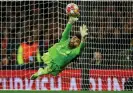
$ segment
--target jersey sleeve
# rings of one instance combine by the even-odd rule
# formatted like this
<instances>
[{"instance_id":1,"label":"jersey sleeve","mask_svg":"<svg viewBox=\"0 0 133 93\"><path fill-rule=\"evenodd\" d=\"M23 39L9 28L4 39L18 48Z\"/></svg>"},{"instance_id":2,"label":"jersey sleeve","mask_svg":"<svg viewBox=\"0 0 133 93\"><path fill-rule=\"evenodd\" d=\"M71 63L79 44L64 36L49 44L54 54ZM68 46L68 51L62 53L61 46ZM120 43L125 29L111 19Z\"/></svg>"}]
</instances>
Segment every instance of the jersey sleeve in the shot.
<instances>
[{"instance_id":1,"label":"jersey sleeve","mask_svg":"<svg viewBox=\"0 0 133 93\"><path fill-rule=\"evenodd\" d=\"M67 24L65 29L63 33L62 32L62 36L60 42L62 42L68 39L70 35L71 27L72 29L72 24Z\"/></svg>"},{"instance_id":2,"label":"jersey sleeve","mask_svg":"<svg viewBox=\"0 0 133 93\"><path fill-rule=\"evenodd\" d=\"M23 50L21 44L19 48L18 47L17 59L18 64L20 65L24 63L23 58Z\"/></svg>"},{"instance_id":3,"label":"jersey sleeve","mask_svg":"<svg viewBox=\"0 0 133 93\"><path fill-rule=\"evenodd\" d=\"M81 42L78 48L75 49L77 55L78 55L82 52L80 51L83 51L84 46L85 48L85 42Z\"/></svg>"}]
</instances>

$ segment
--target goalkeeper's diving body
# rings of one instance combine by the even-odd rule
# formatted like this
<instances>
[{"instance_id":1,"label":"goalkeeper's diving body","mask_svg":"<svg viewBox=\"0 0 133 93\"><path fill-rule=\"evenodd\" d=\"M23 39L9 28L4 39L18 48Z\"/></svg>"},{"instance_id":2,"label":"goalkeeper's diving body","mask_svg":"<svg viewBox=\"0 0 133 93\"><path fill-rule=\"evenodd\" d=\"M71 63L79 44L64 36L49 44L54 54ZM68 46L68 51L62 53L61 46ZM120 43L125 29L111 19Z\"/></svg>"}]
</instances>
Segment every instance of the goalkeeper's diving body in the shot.
<instances>
[{"instance_id":1,"label":"goalkeeper's diving body","mask_svg":"<svg viewBox=\"0 0 133 93\"><path fill-rule=\"evenodd\" d=\"M44 53L42 57L43 62L48 65L44 68L39 68L39 69L36 73L31 76L32 81L33 80L39 77L40 76L47 74L51 74L55 76L59 74L71 61L73 59L82 52L81 51L81 50L84 46L85 42L85 38L87 35L87 30L88 30L86 26L87 25L80 26L80 34L78 34L74 36L70 39L70 33L72 26L72 24L78 20L78 18L73 17L69 17L69 19L65 29L63 33L62 32L62 37L60 41L52 46L52 47L48 49L48 52Z\"/></svg>"}]
</instances>

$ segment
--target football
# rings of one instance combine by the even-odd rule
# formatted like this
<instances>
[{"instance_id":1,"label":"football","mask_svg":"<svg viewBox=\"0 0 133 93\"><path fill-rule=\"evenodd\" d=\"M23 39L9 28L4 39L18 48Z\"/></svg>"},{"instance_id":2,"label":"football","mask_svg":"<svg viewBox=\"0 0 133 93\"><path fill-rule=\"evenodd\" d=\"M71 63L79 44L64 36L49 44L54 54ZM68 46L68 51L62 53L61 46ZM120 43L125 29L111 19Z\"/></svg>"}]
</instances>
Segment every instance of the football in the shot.
<instances>
[{"instance_id":1,"label":"football","mask_svg":"<svg viewBox=\"0 0 133 93\"><path fill-rule=\"evenodd\" d=\"M72 3L71 3L67 5L66 8L66 12L67 16L78 17L80 16L79 9L79 8L76 4Z\"/></svg>"}]
</instances>

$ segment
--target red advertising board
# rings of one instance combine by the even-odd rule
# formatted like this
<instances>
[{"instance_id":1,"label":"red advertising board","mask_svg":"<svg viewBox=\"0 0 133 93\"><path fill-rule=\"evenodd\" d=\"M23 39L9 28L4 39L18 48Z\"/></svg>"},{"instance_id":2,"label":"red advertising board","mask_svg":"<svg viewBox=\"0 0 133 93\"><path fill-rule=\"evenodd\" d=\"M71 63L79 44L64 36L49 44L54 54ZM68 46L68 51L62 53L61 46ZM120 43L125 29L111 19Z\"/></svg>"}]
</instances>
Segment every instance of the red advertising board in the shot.
<instances>
[{"instance_id":1,"label":"red advertising board","mask_svg":"<svg viewBox=\"0 0 133 93\"><path fill-rule=\"evenodd\" d=\"M130 77L133 77L133 70L90 70L89 75L90 73L90 89L96 91L96 90L100 91L104 90L111 91L120 91L124 90L124 84L126 80Z\"/></svg>"},{"instance_id":2,"label":"red advertising board","mask_svg":"<svg viewBox=\"0 0 133 93\"><path fill-rule=\"evenodd\" d=\"M80 87L81 81L81 74L80 70L65 70L57 76L56 77L49 75L45 75L41 77L40 78L35 80L31 80L29 79L31 75L36 71L34 70L1 70L0 73L0 89L15 89L19 90L17 89L24 90L79 90L82 88Z\"/></svg>"},{"instance_id":3,"label":"red advertising board","mask_svg":"<svg viewBox=\"0 0 133 93\"><path fill-rule=\"evenodd\" d=\"M65 70L56 77L49 75L45 75L41 77L36 80L31 80L29 79L31 75L35 72L37 71L33 70L1 70L0 73L0 89L9 89L32 90L81 90L81 78L82 80L81 74L81 70ZM110 91L114 90L115 91L120 91L124 90L124 84L126 80L130 77L133 77L133 70L90 70L89 73L90 78L88 78L90 81L90 90L96 91L100 91L105 90Z\"/></svg>"}]
</instances>

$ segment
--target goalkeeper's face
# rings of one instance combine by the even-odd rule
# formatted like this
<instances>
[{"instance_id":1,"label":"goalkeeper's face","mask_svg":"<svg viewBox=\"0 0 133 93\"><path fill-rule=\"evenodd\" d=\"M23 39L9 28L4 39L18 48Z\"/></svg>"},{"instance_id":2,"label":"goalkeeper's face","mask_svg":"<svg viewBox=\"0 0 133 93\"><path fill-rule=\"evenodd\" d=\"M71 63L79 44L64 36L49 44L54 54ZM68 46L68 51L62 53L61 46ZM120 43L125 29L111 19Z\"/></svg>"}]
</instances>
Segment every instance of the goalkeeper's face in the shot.
<instances>
[{"instance_id":1,"label":"goalkeeper's face","mask_svg":"<svg viewBox=\"0 0 133 93\"><path fill-rule=\"evenodd\" d=\"M79 46L81 41L77 36L73 36L70 41L69 44L70 49L71 48L75 48Z\"/></svg>"}]
</instances>

